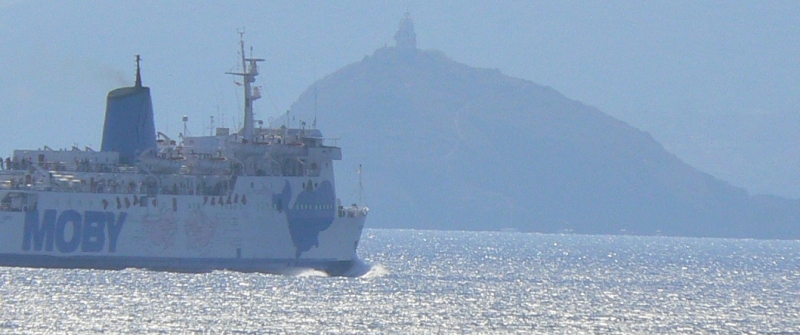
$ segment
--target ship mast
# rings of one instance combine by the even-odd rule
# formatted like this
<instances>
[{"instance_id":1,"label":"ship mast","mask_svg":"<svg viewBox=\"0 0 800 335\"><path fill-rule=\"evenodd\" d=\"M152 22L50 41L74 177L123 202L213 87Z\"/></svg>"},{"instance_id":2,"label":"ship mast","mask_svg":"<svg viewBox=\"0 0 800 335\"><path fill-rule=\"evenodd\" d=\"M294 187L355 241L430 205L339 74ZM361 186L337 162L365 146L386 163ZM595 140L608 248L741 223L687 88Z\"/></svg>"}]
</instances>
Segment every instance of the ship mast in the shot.
<instances>
[{"instance_id":1,"label":"ship mast","mask_svg":"<svg viewBox=\"0 0 800 335\"><path fill-rule=\"evenodd\" d=\"M359 205L363 205L362 196L363 189L362 176L362 166L363 165L359 164L357 172L358 174L358 191Z\"/></svg>"},{"instance_id":2,"label":"ship mast","mask_svg":"<svg viewBox=\"0 0 800 335\"><path fill-rule=\"evenodd\" d=\"M242 130L244 140L249 143L253 141L254 126L253 101L261 97L260 92L257 87L252 87L251 84L255 82L255 78L258 74L257 63L265 59L247 58L245 54L245 44L243 38L243 32L240 32L240 42L242 66L242 73L225 72L228 74L242 76L244 89L245 105L244 126Z\"/></svg>"},{"instance_id":3,"label":"ship mast","mask_svg":"<svg viewBox=\"0 0 800 335\"><path fill-rule=\"evenodd\" d=\"M140 70L140 61L141 59L139 54L137 54L136 57L136 72L135 87L142 87L141 73Z\"/></svg>"}]
</instances>

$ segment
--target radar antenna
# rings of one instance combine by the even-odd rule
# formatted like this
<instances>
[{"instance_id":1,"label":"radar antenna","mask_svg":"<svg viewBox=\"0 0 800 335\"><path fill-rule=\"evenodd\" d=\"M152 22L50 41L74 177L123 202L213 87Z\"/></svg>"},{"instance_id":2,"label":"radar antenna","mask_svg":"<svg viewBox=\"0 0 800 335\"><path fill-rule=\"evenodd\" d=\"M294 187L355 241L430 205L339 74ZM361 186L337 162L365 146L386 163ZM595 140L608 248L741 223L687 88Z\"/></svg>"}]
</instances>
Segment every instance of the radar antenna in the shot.
<instances>
[{"instance_id":1,"label":"radar antenna","mask_svg":"<svg viewBox=\"0 0 800 335\"><path fill-rule=\"evenodd\" d=\"M254 78L258 75L257 62L265 61L264 59L248 58L245 53L245 44L243 38L244 31L240 31L240 47L242 66L242 73L225 72L228 74L242 76L243 80L245 103L244 125L242 130L244 141L249 142L253 141L254 126L253 101L260 98L260 93L256 93L251 85L256 79Z\"/></svg>"}]
</instances>

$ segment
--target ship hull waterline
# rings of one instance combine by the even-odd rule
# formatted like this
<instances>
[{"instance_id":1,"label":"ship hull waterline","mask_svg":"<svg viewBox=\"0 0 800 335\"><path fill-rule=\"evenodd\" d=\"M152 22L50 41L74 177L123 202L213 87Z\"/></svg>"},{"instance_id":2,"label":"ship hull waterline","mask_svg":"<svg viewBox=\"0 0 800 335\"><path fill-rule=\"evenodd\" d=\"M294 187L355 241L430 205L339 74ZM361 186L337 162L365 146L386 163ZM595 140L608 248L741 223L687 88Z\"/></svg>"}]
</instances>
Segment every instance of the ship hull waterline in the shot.
<instances>
[{"instance_id":1,"label":"ship hull waterline","mask_svg":"<svg viewBox=\"0 0 800 335\"><path fill-rule=\"evenodd\" d=\"M136 268L163 271L198 273L220 270L248 272L282 273L291 268L308 268L323 271L331 275L343 275L359 260L356 252L366 217L366 209L339 208L313 197L304 189L293 196L285 193L295 185L302 189L303 181L284 178L241 177L236 184L254 187L236 187L229 197L219 196L159 195L151 197L133 194L64 193L60 192L2 191L0 196L35 197L37 201L36 209L22 208L18 211L0 211L0 266L43 268L115 269Z\"/></svg>"}]
</instances>

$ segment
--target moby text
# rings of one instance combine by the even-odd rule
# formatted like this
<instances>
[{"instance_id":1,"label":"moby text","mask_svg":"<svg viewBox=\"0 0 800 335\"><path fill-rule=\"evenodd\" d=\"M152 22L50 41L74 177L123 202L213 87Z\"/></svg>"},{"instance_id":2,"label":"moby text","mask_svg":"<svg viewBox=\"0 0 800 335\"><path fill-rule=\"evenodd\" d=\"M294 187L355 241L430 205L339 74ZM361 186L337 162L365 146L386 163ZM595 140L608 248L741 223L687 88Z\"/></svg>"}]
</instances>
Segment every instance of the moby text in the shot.
<instances>
[{"instance_id":1,"label":"moby text","mask_svg":"<svg viewBox=\"0 0 800 335\"><path fill-rule=\"evenodd\" d=\"M116 215L112 212L86 211L82 214L74 210L67 210L60 213L53 209L43 210L43 217L40 222L38 210L26 212L22 250L27 251L43 251L51 252L55 249L62 253L71 253L77 251L79 247L81 252L102 252L108 239L108 252L112 253L116 251L117 240L127 216L127 212L121 212Z\"/></svg>"}]
</instances>

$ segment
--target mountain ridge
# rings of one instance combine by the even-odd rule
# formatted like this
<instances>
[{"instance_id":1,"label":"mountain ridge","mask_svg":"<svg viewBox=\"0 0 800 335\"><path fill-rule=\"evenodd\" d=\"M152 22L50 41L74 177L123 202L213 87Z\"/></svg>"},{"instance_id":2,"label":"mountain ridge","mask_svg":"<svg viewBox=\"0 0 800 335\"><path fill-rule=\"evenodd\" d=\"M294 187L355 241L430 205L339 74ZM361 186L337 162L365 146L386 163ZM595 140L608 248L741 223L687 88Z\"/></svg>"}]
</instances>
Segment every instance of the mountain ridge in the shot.
<instances>
[{"instance_id":1,"label":"mountain ridge","mask_svg":"<svg viewBox=\"0 0 800 335\"><path fill-rule=\"evenodd\" d=\"M381 177L370 181L373 196L371 224L378 227L479 230L512 228L523 231L583 233L776 238L799 238L800 201L768 196L751 197L748 192L695 169L664 149L652 136L593 107L568 98L552 88L523 79L506 76L496 69L474 68L452 60L439 51L402 47L383 47L358 62L346 66L311 85L292 106L292 115L309 115L319 108L325 112L319 117L322 125L340 138L346 159L352 155Z\"/></svg>"}]
</instances>

